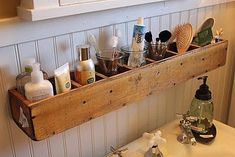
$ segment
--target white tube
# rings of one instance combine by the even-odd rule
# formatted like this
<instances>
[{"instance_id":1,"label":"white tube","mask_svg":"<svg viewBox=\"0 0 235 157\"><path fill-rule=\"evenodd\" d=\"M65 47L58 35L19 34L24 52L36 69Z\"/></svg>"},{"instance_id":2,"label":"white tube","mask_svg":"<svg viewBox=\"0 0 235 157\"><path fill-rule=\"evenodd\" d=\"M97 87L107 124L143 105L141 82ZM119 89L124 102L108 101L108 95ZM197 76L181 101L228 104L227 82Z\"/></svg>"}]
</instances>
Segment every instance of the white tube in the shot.
<instances>
[{"instance_id":1,"label":"white tube","mask_svg":"<svg viewBox=\"0 0 235 157\"><path fill-rule=\"evenodd\" d=\"M56 89L56 93L58 94L69 91L70 89L71 91L71 81L69 68L69 64L67 63L55 70L54 71L55 79Z\"/></svg>"}]
</instances>

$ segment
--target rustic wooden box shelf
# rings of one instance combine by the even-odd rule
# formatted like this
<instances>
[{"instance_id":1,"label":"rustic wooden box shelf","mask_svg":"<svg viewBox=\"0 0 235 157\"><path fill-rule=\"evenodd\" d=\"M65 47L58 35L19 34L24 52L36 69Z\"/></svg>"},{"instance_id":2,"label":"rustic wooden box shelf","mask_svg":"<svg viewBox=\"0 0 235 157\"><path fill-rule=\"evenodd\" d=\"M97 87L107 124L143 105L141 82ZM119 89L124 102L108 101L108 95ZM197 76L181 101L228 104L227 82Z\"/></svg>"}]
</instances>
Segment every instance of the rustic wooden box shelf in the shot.
<instances>
[{"instance_id":1,"label":"rustic wooden box shelf","mask_svg":"<svg viewBox=\"0 0 235 157\"><path fill-rule=\"evenodd\" d=\"M70 92L57 95L53 97L34 103L27 100L14 89L9 91L10 105L12 113L12 116L17 125L33 140L41 140L69 129L92 119L98 117L115 110L129 103L143 98L155 91L161 91L164 89L172 87L179 83L214 69L225 64L226 59L228 41L224 41L217 43L208 45L204 47L191 46L190 51L183 55L179 55L171 50L167 54L167 58L160 61L155 61L147 58L148 64L140 68L132 69L124 65L119 65L121 68L120 74L110 77L104 75L97 72L96 77L98 81L89 85L81 86L73 81L73 88ZM25 116L25 120L28 122L28 126L23 127L19 121L20 114Z\"/></svg>"}]
</instances>

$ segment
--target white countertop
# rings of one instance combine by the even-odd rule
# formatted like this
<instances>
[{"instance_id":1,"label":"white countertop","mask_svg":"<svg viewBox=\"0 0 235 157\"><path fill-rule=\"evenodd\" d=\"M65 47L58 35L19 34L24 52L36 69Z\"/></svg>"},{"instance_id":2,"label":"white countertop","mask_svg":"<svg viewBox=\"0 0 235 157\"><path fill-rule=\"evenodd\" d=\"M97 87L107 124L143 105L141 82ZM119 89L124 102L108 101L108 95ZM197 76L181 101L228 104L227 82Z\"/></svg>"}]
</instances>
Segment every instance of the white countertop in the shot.
<instances>
[{"instance_id":1,"label":"white countertop","mask_svg":"<svg viewBox=\"0 0 235 157\"><path fill-rule=\"evenodd\" d=\"M217 130L217 134L215 139L212 143L207 145L198 143L197 143L196 147L189 144L182 144L177 141L177 137L181 132L179 125L179 120L174 121L161 127L155 131L159 130L162 131L162 137L166 139L167 143L161 146L159 146L164 156L165 157L212 157L210 156L217 157L235 157L235 129L231 127L220 122L214 120L213 122L215 125ZM147 143L145 139L144 138L140 138L136 140L123 147L124 148L128 148L128 152L127 152L122 156L125 157L143 157L148 148L147 147Z\"/></svg>"}]
</instances>

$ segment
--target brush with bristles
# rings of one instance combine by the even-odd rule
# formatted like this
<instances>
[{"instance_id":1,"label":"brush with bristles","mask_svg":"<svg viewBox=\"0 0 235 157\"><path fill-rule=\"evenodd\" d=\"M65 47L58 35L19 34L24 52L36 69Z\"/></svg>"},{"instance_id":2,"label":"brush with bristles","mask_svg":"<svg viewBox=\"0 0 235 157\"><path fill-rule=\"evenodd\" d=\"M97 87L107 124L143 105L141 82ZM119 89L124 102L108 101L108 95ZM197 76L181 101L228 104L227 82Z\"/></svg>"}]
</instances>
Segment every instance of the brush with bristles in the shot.
<instances>
[{"instance_id":1,"label":"brush with bristles","mask_svg":"<svg viewBox=\"0 0 235 157\"><path fill-rule=\"evenodd\" d=\"M172 32L171 38L170 38L168 42L169 44L174 42L176 38L177 37L179 32L179 27L180 29L181 25L177 25Z\"/></svg>"},{"instance_id":2,"label":"brush with bristles","mask_svg":"<svg viewBox=\"0 0 235 157\"><path fill-rule=\"evenodd\" d=\"M176 44L178 53L181 54L185 53L188 49L189 48L193 38L193 29L191 24L190 23L186 23L186 24L181 25L177 28L176 39Z\"/></svg>"},{"instance_id":3,"label":"brush with bristles","mask_svg":"<svg viewBox=\"0 0 235 157\"><path fill-rule=\"evenodd\" d=\"M88 32L86 34L89 45L93 46L97 54L100 54L101 52L99 48L98 43L95 37L92 33Z\"/></svg>"},{"instance_id":4,"label":"brush with bristles","mask_svg":"<svg viewBox=\"0 0 235 157\"><path fill-rule=\"evenodd\" d=\"M172 35L171 32L167 31L169 30L165 30L159 33L159 38L162 43L168 42Z\"/></svg>"},{"instance_id":5,"label":"brush with bristles","mask_svg":"<svg viewBox=\"0 0 235 157\"><path fill-rule=\"evenodd\" d=\"M153 38L152 40L153 37L151 31L150 31L146 33L145 36L145 48L149 54L152 54L153 50L152 49L152 44Z\"/></svg>"},{"instance_id":6,"label":"brush with bristles","mask_svg":"<svg viewBox=\"0 0 235 157\"><path fill-rule=\"evenodd\" d=\"M151 31L150 31L146 33L145 36L145 41L149 43L153 42L152 41L152 35Z\"/></svg>"}]
</instances>

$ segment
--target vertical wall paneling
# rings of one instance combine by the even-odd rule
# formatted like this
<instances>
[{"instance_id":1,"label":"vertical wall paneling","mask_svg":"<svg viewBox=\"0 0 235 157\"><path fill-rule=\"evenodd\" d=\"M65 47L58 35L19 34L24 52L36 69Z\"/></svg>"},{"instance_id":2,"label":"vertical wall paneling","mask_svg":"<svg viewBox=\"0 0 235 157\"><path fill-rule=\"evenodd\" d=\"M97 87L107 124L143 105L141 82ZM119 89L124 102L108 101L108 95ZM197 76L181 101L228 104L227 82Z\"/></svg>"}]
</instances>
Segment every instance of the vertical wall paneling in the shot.
<instances>
[{"instance_id":1,"label":"vertical wall paneling","mask_svg":"<svg viewBox=\"0 0 235 157\"><path fill-rule=\"evenodd\" d=\"M81 152L80 148L80 144L79 131L78 127L75 127L65 132L63 141L64 143L64 148L66 156L71 157L76 157L80 156L80 153L78 152ZM77 48L78 44L85 44L84 32L77 32L79 33L69 34L69 42L71 53L72 58L71 63L70 69L74 70L75 64L76 64L77 56Z\"/></svg>"},{"instance_id":2,"label":"vertical wall paneling","mask_svg":"<svg viewBox=\"0 0 235 157\"><path fill-rule=\"evenodd\" d=\"M206 8L199 8L198 10L197 23L198 28L197 28L198 30L204 21L205 21L206 17Z\"/></svg>"},{"instance_id":3,"label":"vertical wall paneling","mask_svg":"<svg viewBox=\"0 0 235 157\"><path fill-rule=\"evenodd\" d=\"M54 60L55 56L54 55L53 41L52 38L48 38L48 39L39 40L35 42L35 46L30 46L33 48L35 48L35 52L37 57L38 62L41 64L41 68L46 72L47 72L49 76L53 76L53 70L56 68ZM50 151L50 147L48 147L48 143L49 141L47 138L46 140L40 141L33 141L32 143L33 153L33 157L42 157L40 156L47 157L51 157Z\"/></svg>"},{"instance_id":4,"label":"vertical wall paneling","mask_svg":"<svg viewBox=\"0 0 235 157\"><path fill-rule=\"evenodd\" d=\"M160 17L158 16L154 17L152 17L151 20L151 24L150 28L151 26L151 31L153 36L154 42L156 37L157 38L159 34L160 30Z\"/></svg>"},{"instance_id":5,"label":"vertical wall paneling","mask_svg":"<svg viewBox=\"0 0 235 157\"><path fill-rule=\"evenodd\" d=\"M129 124L128 117L128 106L126 106L122 108L117 111L117 127L118 131L117 136L117 146L120 146L118 147L125 145L126 142L127 144L128 138L128 133L129 127L128 129Z\"/></svg>"},{"instance_id":6,"label":"vertical wall paneling","mask_svg":"<svg viewBox=\"0 0 235 157\"><path fill-rule=\"evenodd\" d=\"M57 67L61 66L67 62L69 62L70 68L71 70L72 66L72 54L70 42L70 37L68 33L67 35L57 36L59 37L54 37L53 41L55 58L55 63L56 67ZM64 131L63 133L56 135L58 137L54 138L50 138L50 144L52 156L56 156L67 157L66 137L65 132Z\"/></svg>"},{"instance_id":7,"label":"vertical wall paneling","mask_svg":"<svg viewBox=\"0 0 235 157\"><path fill-rule=\"evenodd\" d=\"M187 110L188 111L190 105L193 97L194 97L194 92L195 92L193 88L193 81L196 79L191 79L187 81L182 85L184 89L183 92L184 90L184 92L182 100L183 100L182 105L180 111L182 111L181 113L183 112L184 114ZM197 20L198 15L198 11L199 10L196 9L188 11L188 13L189 15L184 14L186 13L181 12L181 19L183 19L185 20L183 21L191 23L195 34L196 31L198 26L197 24L198 18ZM186 20L188 20L188 21L184 21ZM180 20L182 21L184 20ZM178 95L178 92L177 93Z\"/></svg>"},{"instance_id":8,"label":"vertical wall paneling","mask_svg":"<svg viewBox=\"0 0 235 157\"><path fill-rule=\"evenodd\" d=\"M166 118L166 122L169 122L175 119L176 107L175 100L176 96L175 98L176 92L176 88L172 88L172 89L167 90L165 98L166 100L166 114L167 114Z\"/></svg>"},{"instance_id":9,"label":"vertical wall paneling","mask_svg":"<svg viewBox=\"0 0 235 157\"><path fill-rule=\"evenodd\" d=\"M235 77L234 73L235 74L233 70L233 89L231 98L230 109L229 113L228 124L234 127L235 127ZM235 10L235 4L233 3L228 3L232 6L229 6L233 8L232 9L235 13L234 8ZM235 60L235 55L233 52L233 60ZM235 62L234 62L232 67L235 67ZM233 51L234 53L234 50Z\"/></svg>"},{"instance_id":10,"label":"vertical wall paneling","mask_svg":"<svg viewBox=\"0 0 235 157\"><path fill-rule=\"evenodd\" d=\"M106 153L106 135L108 134L105 134L105 125L106 125L105 123L104 116L97 118L91 121L92 133L92 141L94 148L93 157L103 157Z\"/></svg>"},{"instance_id":11,"label":"vertical wall paneling","mask_svg":"<svg viewBox=\"0 0 235 157\"><path fill-rule=\"evenodd\" d=\"M231 59L232 57L231 64L229 66L230 68L228 73L230 74L230 80L229 78L230 86L229 97L231 97L232 89L232 84L231 84L233 80L234 76L233 73L235 69L234 64L235 66L235 54L233 53L231 53ZM225 4L226 7L228 11L227 12L227 17L226 15L227 20L231 19L229 17L230 14L235 15L235 7L234 3L232 6L232 3L228 3L230 4ZM232 32L234 29L234 25L232 26L226 26L230 28L226 28L230 31L228 32ZM232 45L231 48L231 52L234 52L235 49ZM230 35L232 39L230 40L234 41L234 37L230 34Z\"/></svg>"},{"instance_id":12,"label":"vertical wall paneling","mask_svg":"<svg viewBox=\"0 0 235 157\"><path fill-rule=\"evenodd\" d=\"M121 46L129 44L127 42L128 38L127 40L127 32L126 28L125 23L120 23L122 24L118 24L114 25L114 29L116 29L120 30L121 34L121 37L120 37L118 46L120 47Z\"/></svg>"},{"instance_id":13,"label":"vertical wall paneling","mask_svg":"<svg viewBox=\"0 0 235 157\"><path fill-rule=\"evenodd\" d=\"M69 129L69 130L65 132L65 142L66 146L65 144L66 150L65 148L66 152L66 156L69 157L80 157L79 154L80 149L79 147L79 143L77 131L78 127L74 127L76 128Z\"/></svg>"},{"instance_id":14,"label":"vertical wall paneling","mask_svg":"<svg viewBox=\"0 0 235 157\"><path fill-rule=\"evenodd\" d=\"M69 62L70 66L71 69L72 67L72 56L73 56L72 54L70 42L70 38L69 33L68 35L64 35L56 37L55 36L56 43L57 44L53 46L56 46L56 53L58 61L57 66L57 67L62 65L66 63L67 62Z\"/></svg>"},{"instance_id":15,"label":"vertical wall paneling","mask_svg":"<svg viewBox=\"0 0 235 157\"><path fill-rule=\"evenodd\" d=\"M22 73L24 70L24 60L29 58L33 58L38 59L38 57L36 51L35 42L30 42L26 43L20 44L18 46L18 50L21 69Z\"/></svg>"},{"instance_id":16,"label":"vertical wall paneling","mask_svg":"<svg viewBox=\"0 0 235 157\"><path fill-rule=\"evenodd\" d=\"M220 95L218 99L219 99L219 100L218 104L215 104L215 106L218 105L218 110L216 107L215 109L215 113L214 111L215 117L216 119L220 119L221 111L220 106L224 106L223 103L224 105L223 101L224 103L224 98L223 93L225 92L220 92L225 90L224 87L226 83L225 82L225 72L226 66L225 66L221 68L220 68L218 72L219 77L220 75L219 80L218 87L220 91L218 91ZM215 19L214 33L215 31L216 33L216 30L221 28L222 26L222 22L220 22L222 18L221 14L220 13L220 5L215 5L214 7L213 5L212 12L213 16Z\"/></svg>"},{"instance_id":17,"label":"vertical wall paneling","mask_svg":"<svg viewBox=\"0 0 235 157\"><path fill-rule=\"evenodd\" d=\"M94 154L94 147L92 141L92 135L91 122L87 122L79 126L80 137L81 153L81 157L94 157L93 152Z\"/></svg>"},{"instance_id":18,"label":"vertical wall paneling","mask_svg":"<svg viewBox=\"0 0 235 157\"><path fill-rule=\"evenodd\" d=\"M106 147L106 149L105 147L107 153L110 152L110 146L114 146L112 147L117 148L117 136L118 138L117 133L118 135L117 114L118 114L117 111L113 111L115 112L108 113L108 114L104 116L105 123L104 121L104 126L105 132L104 130L105 142L104 140Z\"/></svg>"},{"instance_id":19,"label":"vertical wall paneling","mask_svg":"<svg viewBox=\"0 0 235 157\"><path fill-rule=\"evenodd\" d=\"M56 69L55 56L53 41L53 38L47 38L49 39L45 39L37 41L38 46L37 47L39 54L39 59L40 59L39 61L41 65L41 67L44 71L48 73L49 76L53 76L54 74L54 69Z\"/></svg>"},{"instance_id":20,"label":"vertical wall paneling","mask_svg":"<svg viewBox=\"0 0 235 157\"><path fill-rule=\"evenodd\" d=\"M42 69L52 76L54 69L67 62L71 63L69 68L73 68L78 57L76 47L78 45L87 44L86 32L91 32L101 43L106 38L110 37L115 31L115 29L119 29L122 34L119 44L119 46L131 44L132 40L133 26L137 20L131 21L126 16L126 21L122 23L112 24L91 30L81 29L85 31L64 34L57 36L52 35L48 38L40 39L18 44L7 47L0 48L0 133L0 156L9 157L101 157L110 152L110 146L119 147L124 145L142 135L143 132L152 130L174 119L176 113L185 113L188 109L194 96L196 90L201 82L194 78L180 84L175 87L159 93L154 92L143 100L130 104L120 109L88 122L45 140L39 142L31 141L15 124L10 117L9 110L7 90L15 85L15 76L23 70L23 62L26 58L35 57L41 63ZM147 30L151 30L154 38L158 37L159 32L166 29L171 30L179 23L183 23L190 22L196 31L205 19L211 17L215 18L215 25L213 31L222 27L224 30L224 38L229 40L228 58L226 66L205 74L209 76L209 84L213 93L215 108L215 118L226 123L232 85L235 60L234 48L235 38L231 32L234 31L234 22L230 20L235 17L235 3L222 4L190 10L184 10L161 15L157 11L155 16L145 18L145 23ZM95 61L95 51L91 47L91 56ZM170 1L164 5L171 5ZM85 26L78 26L83 28Z\"/></svg>"},{"instance_id":21,"label":"vertical wall paneling","mask_svg":"<svg viewBox=\"0 0 235 157\"><path fill-rule=\"evenodd\" d=\"M210 86L212 92L212 96L214 101L213 100L214 104L215 112L214 116L217 117L219 117L219 115L217 114L219 110L220 110L219 99L221 99L220 95L221 93L219 88L219 84L216 82L219 82L219 78L224 76L219 75L219 77L217 77L220 72L221 67L220 69L219 67L219 69L217 69L209 73L208 74L209 78L208 83ZM212 17L213 17L213 7L209 7L205 8L205 19ZM216 80L216 81L214 80L215 78ZM216 111L217 109L218 111Z\"/></svg>"},{"instance_id":22,"label":"vertical wall paneling","mask_svg":"<svg viewBox=\"0 0 235 157\"><path fill-rule=\"evenodd\" d=\"M155 101L157 104L157 109L156 114L157 112L157 127L159 127L163 125L164 123L165 125L166 120L168 115L166 111L166 91L162 91L161 93L154 94L155 96Z\"/></svg>"},{"instance_id":23,"label":"vertical wall paneling","mask_svg":"<svg viewBox=\"0 0 235 157\"><path fill-rule=\"evenodd\" d=\"M42 140L44 141L32 141L33 155L33 157L41 157L41 156L45 157L49 157L49 154L48 149L49 149L47 144L47 140Z\"/></svg>"},{"instance_id":24,"label":"vertical wall paneling","mask_svg":"<svg viewBox=\"0 0 235 157\"><path fill-rule=\"evenodd\" d=\"M49 145L50 153L51 157L66 157L65 155L66 151L65 153L64 140L64 136L63 134L65 133L62 133L58 134L49 138Z\"/></svg>"},{"instance_id":25,"label":"vertical wall paneling","mask_svg":"<svg viewBox=\"0 0 235 157\"><path fill-rule=\"evenodd\" d=\"M150 18L145 18L144 20L144 24L146 27L146 31L147 31L151 30L150 26L151 28L151 22Z\"/></svg>"},{"instance_id":26,"label":"vertical wall paneling","mask_svg":"<svg viewBox=\"0 0 235 157\"><path fill-rule=\"evenodd\" d=\"M160 31L167 30L171 29L170 28L170 16L171 15L168 14L160 16Z\"/></svg>"},{"instance_id":27,"label":"vertical wall paneling","mask_svg":"<svg viewBox=\"0 0 235 157\"><path fill-rule=\"evenodd\" d=\"M7 89L9 85L5 85L10 83L10 87L14 81L12 78L13 77L17 74L17 66L16 60L15 60L11 58L15 58L15 53L14 48L15 47L11 46L9 47L5 47L0 49L0 55L2 60L0 63L0 101L1 99L0 108L0 123L1 121L0 130L1 134L0 151L1 156L9 157L14 156L16 155L15 146L13 140L12 133L11 122L9 114L9 109L7 101ZM11 82L5 82L10 78L11 78ZM27 144L26 142L26 148L27 146L28 142ZM11 65L8 64L11 63Z\"/></svg>"},{"instance_id":28,"label":"vertical wall paneling","mask_svg":"<svg viewBox=\"0 0 235 157\"><path fill-rule=\"evenodd\" d=\"M128 107L128 142L130 142L134 140L138 135L138 105L135 103L131 104Z\"/></svg>"},{"instance_id":29,"label":"vertical wall paneling","mask_svg":"<svg viewBox=\"0 0 235 157\"><path fill-rule=\"evenodd\" d=\"M229 115L228 124L234 127L235 127L235 113L234 115L235 109L235 78L234 76L233 89L231 103Z\"/></svg>"},{"instance_id":30,"label":"vertical wall paneling","mask_svg":"<svg viewBox=\"0 0 235 157\"><path fill-rule=\"evenodd\" d=\"M156 114L158 109L157 106L157 101L155 99L155 94L152 93L148 98L146 103L148 103L148 114L149 118L148 125L148 130L151 131L155 129L156 127L157 129L157 114Z\"/></svg>"},{"instance_id":31,"label":"vertical wall paneling","mask_svg":"<svg viewBox=\"0 0 235 157\"><path fill-rule=\"evenodd\" d=\"M78 50L79 46L86 44L87 44L85 33L86 32L75 32L77 33L73 33L70 37L70 42L72 47L71 50L73 53L73 58L74 56L73 60L75 66L77 60L79 56L78 55Z\"/></svg>"},{"instance_id":32,"label":"vertical wall paneling","mask_svg":"<svg viewBox=\"0 0 235 157\"><path fill-rule=\"evenodd\" d=\"M188 10L186 11L181 12L181 17L180 15L181 19L180 17L180 23L183 24L189 22L189 20L190 16L188 15L190 15Z\"/></svg>"},{"instance_id":33,"label":"vertical wall paneling","mask_svg":"<svg viewBox=\"0 0 235 157\"><path fill-rule=\"evenodd\" d=\"M12 128L14 143L16 150L16 156L25 156L27 153L27 155L32 157L33 155L33 145L31 140L18 128L14 122L12 122ZM19 55L17 60L19 60L19 65L21 69L21 72L24 71L24 59L29 58L33 58L38 59L36 52L35 43L36 42L27 42L29 43L24 43L17 45L17 49L15 49ZM12 77L12 79L15 79L15 77ZM18 143L20 141L23 143ZM14 57L16 56L12 56L12 58ZM23 150L22 148L23 146ZM15 82L14 83L15 85Z\"/></svg>"},{"instance_id":34,"label":"vertical wall paneling","mask_svg":"<svg viewBox=\"0 0 235 157\"><path fill-rule=\"evenodd\" d=\"M233 79L234 63L235 59L234 58L234 48L233 44L230 44L229 47L229 51L228 58L232 58L227 62L227 65L225 77L225 82L227 87L224 89L226 90L224 94L224 103L225 105L222 109L221 119L226 122L227 122L228 119L227 114L228 116L228 108L230 104L230 99L232 91L232 83ZM221 10L226 10L225 18L224 16L223 19L227 20L225 21L230 21L231 18L234 18L235 13L234 9L234 5L221 4ZM226 31L227 32L223 35L226 37L232 42L234 42L234 35L230 32L234 31L234 23L233 21L231 25L227 25L224 21L222 24L222 26ZM222 116L225 115L227 115L226 116Z\"/></svg>"},{"instance_id":35,"label":"vertical wall paneling","mask_svg":"<svg viewBox=\"0 0 235 157\"><path fill-rule=\"evenodd\" d=\"M133 30L134 26L137 22L138 21L130 21L132 22L128 22L126 26L127 28L126 27L127 31L127 35L126 33L127 37L128 40L127 41L128 45L131 45L132 41Z\"/></svg>"},{"instance_id":36,"label":"vertical wall paneling","mask_svg":"<svg viewBox=\"0 0 235 157\"><path fill-rule=\"evenodd\" d=\"M108 48L110 45L110 39L114 34L115 33L114 30L113 26L105 26L107 27L103 27L100 29L99 42L100 48L103 49Z\"/></svg>"},{"instance_id":37,"label":"vertical wall paneling","mask_svg":"<svg viewBox=\"0 0 235 157\"><path fill-rule=\"evenodd\" d=\"M85 33L85 37L88 38L86 36L87 32L92 33L95 37L98 43L96 44L99 44L99 40L101 36L100 37L101 29L102 28L98 29L89 30L86 32ZM90 52L91 57L94 61L96 63L97 62L96 59L95 52L96 54L94 47L91 47ZM88 43L87 40L86 43Z\"/></svg>"},{"instance_id":38,"label":"vertical wall paneling","mask_svg":"<svg viewBox=\"0 0 235 157\"><path fill-rule=\"evenodd\" d=\"M197 13L197 9L193 9L195 10L190 10L189 13L189 23L191 23L193 27L194 31L195 33L197 28L198 27L197 24L197 18L198 14Z\"/></svg>"},{"instance_id":39,"label":"vertical wall paneling","mask_svg":"<svg viewBox=\"0 0 235 157\"><path fill-rule=\"evenodd\" d=\"M180 23L181 19L181 15L178 11L178 13L175 13L171 14L171 22L170 20L171 25L169 26L171 26L170 30L174 30L175 27Z\"/></svg>"},{"instance_id":40,"label":"vertical wall paneling","mask_svg":"<svg viewBox=\"0 0 235 157\"><path fill-rule=\"evenodd\" d=\"M174 106L173 106L175 109L175 113L182 114L187 112L188 110L188 106L189 104L184 103L184 98L183 100L182 95L186 94L185 93L186 87L184 83L182 83L178 85L175 88L175 99Z\"/></svg>"},{"instance_id":41,"label":"vertical wall paneling","mask_svg":"<svg viewBox=\"0 0 235 157\"><path fill-rule=\"evenodd\" d=\"M138 114L138 137L142 136L143 133L148 131L148 126L149 118L150 118L148 113L149 111L149 103L145 101L147 100L144 99L142 100L137 103L138 111L137 110ZM146 98L149 99L149 98L150 97Z\"/></svg>"}]
</instances>

